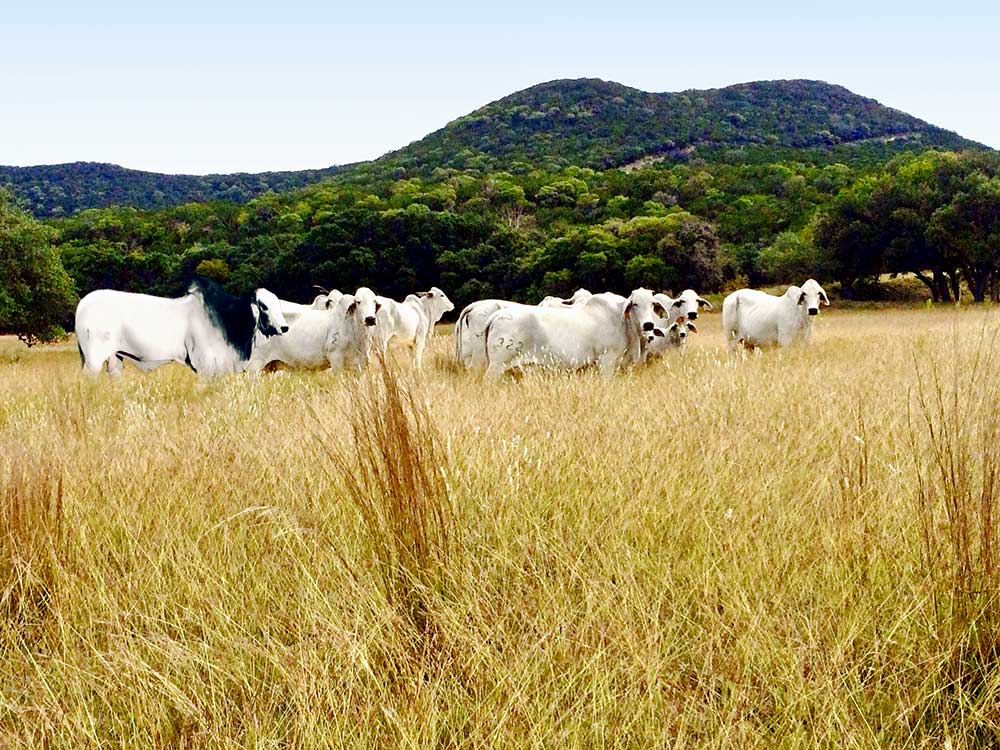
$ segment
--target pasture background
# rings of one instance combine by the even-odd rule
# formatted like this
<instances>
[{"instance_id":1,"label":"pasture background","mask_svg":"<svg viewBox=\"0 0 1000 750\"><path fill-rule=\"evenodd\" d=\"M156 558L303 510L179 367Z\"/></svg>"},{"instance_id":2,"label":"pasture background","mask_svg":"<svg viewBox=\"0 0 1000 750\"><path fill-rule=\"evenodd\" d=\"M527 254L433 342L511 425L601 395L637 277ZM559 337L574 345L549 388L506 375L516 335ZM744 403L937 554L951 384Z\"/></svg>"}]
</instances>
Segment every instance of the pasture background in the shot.
<instances>
[{"instance_id":1,"label":"pasture background","mask_svg":"<svg viewBox=\"0 0 1000 750\"><path fill-rule=\"evenodd\" d=\"M348 496L329 453L350 456L356 380L348 374L286 372L257 379L236 377L205 383L177 365L143 376L129 366L119 383L83 380L73 343L28 350L8 338L0 341L0 491L5 532L0 554L0 747L812 747L995 747L1000 727L995 568L988 554L990 522L966 529L978 589L966 601L954 584L958 557L946 476L938 489L932 457L951 449L977 508L992 502L994 458L982 436L996 434L995 313L986 309L823 311L811 347L726 358L717 314L701 317L686 355L605 381L592 371L571 375L533 372L492 385L450 366L451 339L440 326L423 374L410 387L422 398L440 437L440 458L452 505L454 551L421 594L434 635L421 640L381 590L372 537ZM941 397L942 429L931 438L916 394L920 385Z\"/></svg>"}]
</instances>

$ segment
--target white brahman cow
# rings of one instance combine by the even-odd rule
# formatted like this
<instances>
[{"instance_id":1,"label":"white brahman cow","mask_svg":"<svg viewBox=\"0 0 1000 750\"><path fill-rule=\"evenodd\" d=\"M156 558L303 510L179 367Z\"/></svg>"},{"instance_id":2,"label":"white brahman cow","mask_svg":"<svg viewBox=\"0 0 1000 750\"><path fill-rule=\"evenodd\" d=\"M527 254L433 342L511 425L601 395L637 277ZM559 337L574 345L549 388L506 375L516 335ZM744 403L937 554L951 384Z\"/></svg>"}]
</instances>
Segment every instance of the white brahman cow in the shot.
<instances>
[{"instance_id":1,"label":"white brahman cow","mask_svg":"<svg viewBox=\"0 0 1000 750\"><path fill-rule=\"evenodd\" d=\"M732 293L725 298L723 305L723 330L730 352L734 351L741 342L747 349L776 344L784 347L795 342L809 343L812 333L812 317L818 315L820 304L829 305L829 300L823 288L813 279L809 279L800 287L791 285L782 296L774 296L759 290L742 289Z\"/></svg>"},{"instance_id":2,"label":"white brahman cow","mask_svg":"<svg viewBox=\"0 0 1000 750\"><path fill-rule=\"evenodd\" d=\"M642 333L654 331L655 325L654 306L659 307L649 289L637 289L627 298L611 293L597 294L575 305L558 307L519 306L503 308L492 314L487 324L485 347L488 365L486 375L487 379L496 379L509 369L534 364L560 369L577 369L596 363L604 377L611 377L619 366L632 366L642 360L646 343Z\"/></svg>"},{"instance_id":3,"label":"white brahman cow","mask_svg":"<svg viewBox=\"0 0 1000 750\"><path fill-rule=\"evenodd\" d=\"M667 308L669 315L663 317L671 323L683 316L688 320L692 321L697 319L701 308L713 309L712 305L691 289L686 289L675 299L666 294L658 294L654 297Z\"/></svg>"},{"instance_id":4,"label":"white brahman cow","mask_svg":"<svg viewBox=\"0 0 1000 750\"><path fill-rule=\"evenodd\" d=\"M356 295L339 295L334 307L319 309L307 308L292 317L288 331L283 335L264 342L255 348L247 369L251 374L258 374L271 362L281 362L292 368L317 369L328 365L332 369L351 367L362 369L369 355L373 330L367 320L373 307L364 303L365 298L377 299L370 289L361 288ZM358 294L363 301L358 303ZM381 313L376 311L376 319Z\"/></svg>"},{"instance_id":5,"label":"white brahman cow","mask_svg":"<svg viewBox=\"0 0 1000 750\"><path fill-rule=\"evenodd\" d=\"M258 374L271 362L281 362L292 368L320 368L327 364L325 347L328 336L328 330L333 322L333 310L306 309L300 313L289 316L289 330L281 336L269 339L254 348L246 371L252 374Z\"/></svg>"},{"instance_id":6,"label":"white brahman cow","mask_svg":"<svg viewBox=\"0 0 1000 750\"><path fill-rule=\"evenodd\" d=\"M647 360L661 358L667 351L675 350L683 354L686 348L687 337L689 333L697 333L697 327L682 315L672 322L656 326L653 331L644 333L647 343Z\"/></svg>"},{"instance_id":7,"label":"white brahman cow","mask_svg":"<svg viewBox=\"0 0 1000 750\"><path fill-rule=\"evenodd\" d=\"M383 356L394 338L400 340L411 349L416 369L421 368L424 349L430 343L434 327L444 314L454 309L454 305L443 291L433 286L430 291L408 295L402 303L385 297L376 297L382 306L378 314L377 341Z\"/></svg>"},{"instance_id":8,"label":"white brahman cow","mask_svg":"<svg viewBox=\"0 0 1000 750\"><path fill-rule=\"evenodd\" d=\"M369 305L374 301L374 294L370 301L364 293L359 301L358 295L342 294L330 312L331 320L324 345L324 353L331 369L351 368L360 371L367 366L373 336L371 326L368 322ZM365 288L361 289L371 292Z\"/></svg>"},{"instance_id":9,"label":"white brahman cow","mask_svg":"<svg viewBox=\"0 0 1000 750\"><path fill-rule=\"evenodd\" d=\"M454 329L455 357L466 369L486 368L486 355L484 346L487 321L493 313L502 308L511 307L533 309L540 307L565 307L575 305L593 296L591 292L580 288L567 300L556 297L546 297L537 306L496 299L487 299L471 303L464 308L459 316Z\"/></svg>"},{"instance_id":10,"label":"white brahman cow","mask_svg":"<svg viewBox=\"0 0 1000 750\"><path fill-rule=\"evenodd\" d=\"M502 308L519 305L510 301L495 299L486 299L471 303L462 310L456 322L454 333L455 356L457 361L468 369L485 367L486 363L483 341L487 322L491 315Z\"/></svg>"},{"instance_id":11,"label":"white brahman cow","mask_svg":"<svg viewBox=\"0 0 1000 750\"><path fill-rule=\"evenodd\" d=\"M168 298L103 289L88 293L76 307L75 331L84 371L96 376L106 363L109 375L120 376L124 360L129 360L145 372L172 361L183 363L199 374L208 377L244 371L256 346L287 331L288 327L276 296L262 287L241 298L227 293L213 281L199 278L193 281L184 297Z\"/></svg>"}]
</instances>

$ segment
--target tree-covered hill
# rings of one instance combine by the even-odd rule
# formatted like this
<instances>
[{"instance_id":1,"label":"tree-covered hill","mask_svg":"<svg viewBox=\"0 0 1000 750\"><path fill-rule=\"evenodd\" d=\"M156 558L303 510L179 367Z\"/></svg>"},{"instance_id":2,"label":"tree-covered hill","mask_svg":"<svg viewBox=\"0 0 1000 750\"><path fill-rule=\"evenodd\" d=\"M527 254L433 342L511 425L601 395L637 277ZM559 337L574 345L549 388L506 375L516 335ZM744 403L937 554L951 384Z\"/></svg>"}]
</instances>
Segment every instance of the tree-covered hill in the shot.
<instances>
[{"instance_id":1,"label":"tree-covered hill","mask_svg":"<svg viewBox=\"0 0 1000 750\"><path fill-rule=\"evenodd\" d=\"M320 181L337 173L339 168L333 167L322 169L251 174L244 173L200 176L163 174L129 169L110 164L87 162L65 164L19 167L0 166L0 186L8 186L25 206L38 217L52 217L72 214L84 209L117 205L151 209L219 199L242 203L269 191L280 192Z\"/></svg>"},{"instance_id":2,"label":"tree-covered hill","mask_svg":"<svg viewBox=\"0 0 1000 750\"><path fill-rule=\"evenodd\" d=\"M423 173L438 167L508 169L519 162L551 169L571 165L599 168L619 167L649 155L688 160L695 153L703 158L753 146L771 149L826 149L851 144L892 144L890 152L910 147L974 148L980 145L839 86L808 80L761 81L708 90L691 90L678 93L649 93L615 83L595 79L555 80L526 89L487 105L375 163Z\"/></svg>"},{"instance_id":3,"label":"tree-covered hill","mask_svg":"<svg viewBox=\"0 0 1000 750\"><path fill-rule=\"evenodd\" d=\"M38 217L66 216L87 208L117 205L149 209L217 199L242 203L268 191L281 192L333 177L359 182L435 176L435 170L457 170L482 174L496 171L525 172L535 169L554 171L570 166L604 169L656 158L675 163L695 160L768 163L792 159L812 163L883 164L897 153L935 147L951 149L982 148L979 144L834 85L816 81L793 80L746 83L719 89L656 94L597 79L556 80L528 88L485 106L418 141L373 162L305 171L199 176L157 174L92 163L29 167L0 167L0 186L8 185L24 205Z\"/></svg>"}]
</instances>

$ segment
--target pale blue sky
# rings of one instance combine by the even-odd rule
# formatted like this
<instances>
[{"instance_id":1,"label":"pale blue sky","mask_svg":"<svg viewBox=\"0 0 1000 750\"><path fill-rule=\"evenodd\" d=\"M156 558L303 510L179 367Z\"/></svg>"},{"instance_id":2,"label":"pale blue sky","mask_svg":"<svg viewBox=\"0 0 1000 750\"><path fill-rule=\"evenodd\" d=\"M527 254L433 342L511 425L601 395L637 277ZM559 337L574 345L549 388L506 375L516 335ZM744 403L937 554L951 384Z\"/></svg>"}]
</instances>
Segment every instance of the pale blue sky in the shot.
<instances>
[{"instance_id":1,"label":"pale blue sky","mask_svg":"<svg viewBox=\"0 0 1000 750\"><path fill-rule=\"evenodd\" d=\"M95 160L175 174L311 168L370 159L417 139L481 105L528 86L556 78L599 77L654 92L713 87L757 79L812 78L835 83L1000 149L1000 3L838 1L819 8L811 2L554 2L455 2L361 3L172 1L168 3L93 1L10 0L0 11L0 164L23 165Z\"/></svg>"}]
</instances>

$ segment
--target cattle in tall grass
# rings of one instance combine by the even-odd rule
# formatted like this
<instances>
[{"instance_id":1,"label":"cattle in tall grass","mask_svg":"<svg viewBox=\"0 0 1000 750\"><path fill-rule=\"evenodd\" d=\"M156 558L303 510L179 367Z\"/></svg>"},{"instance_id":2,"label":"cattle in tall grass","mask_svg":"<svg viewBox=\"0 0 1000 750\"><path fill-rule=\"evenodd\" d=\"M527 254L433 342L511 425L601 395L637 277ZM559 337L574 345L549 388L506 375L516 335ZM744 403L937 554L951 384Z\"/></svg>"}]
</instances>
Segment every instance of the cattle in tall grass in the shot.
<instances>
[{"instance_id":1,"label":"cattle in tall grass","mask_svg":"<svg viewBox=\"0 0 1000 750\"><path fill-rule=\"evenodd\" d=\"M830 305L829 300L823 288L814 279L809 279L800 287L791 285L782 296L775 296L758 290L742 289L732 293L725 298L723 305L723 330L729 351L734 352L740 344L749 349L771 345L787 346L794 343L808 344L811 340L813 318L818 314L820 305Z\"/></svg>"},{"instance_id":2,"label":"cattle in tall grass","mask_svg":"<svg viewBox=\"0 0 1000 750\"><path fill-rule=\"evenodd\" d=\"M423 353L433 334L433 328L445 313L454 310L454 305L443 291L437 287L432 287L429 291L408 295L402 303L380 296L376 299L382 304L378 314L377 340L383 355L394 338L407 345L412 353L415 367L419 369L422 365Z\"/></svg>"},{"instance_id":3,"label":"cattle in tall grass","mask_svg":"<svg viewBox=\"0 0 1000 750\"><path fill-rule=\"evenodd\" d=\"M125 360L131 361L144 372L173 361L183 363L199 374L208 377L244 371L255 347L289 330L278 297L261 287L245 297L232 296L210 279L198 278L191 283L187 295L179 298L168 298L104 289L92 291L81 300L76 310L75 331L84 371L96 376L105 364L110 375L120 375Z\"/></svg>"},{"instance_id":4,"label":"cattle in tall grass","mask_svg":"<svg viewBox=\"0 0 1000 750\"><path fill-rule=\"evenodd\" d=\"M559 307L520 306L503 308L494 313L487 323L486 335L487 379L496 379L508 370L529 365L540 365L552 368L573 370L596 364L604 376L610 377L622 366L629 367L642 361L646 343L642 332L652 332L656 326L656 315L665 312L648 289L637 289L627 298L611 293L597 294L576 305Z\"/></svg>"}]
</instances>

